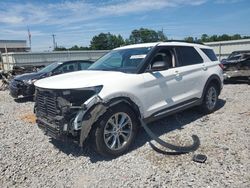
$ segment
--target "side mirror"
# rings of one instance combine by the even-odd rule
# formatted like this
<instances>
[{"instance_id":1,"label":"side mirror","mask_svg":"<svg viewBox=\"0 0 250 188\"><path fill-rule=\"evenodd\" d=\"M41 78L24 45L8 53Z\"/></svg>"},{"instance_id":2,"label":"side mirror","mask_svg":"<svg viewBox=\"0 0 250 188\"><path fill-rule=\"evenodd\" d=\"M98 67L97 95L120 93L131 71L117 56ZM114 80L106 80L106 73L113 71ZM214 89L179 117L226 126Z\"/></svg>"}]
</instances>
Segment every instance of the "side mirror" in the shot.
<instances>
[{"instance_id":1,"label":"side mirror","mask_svg":"<svg viewBox=\"0 0 250 188\"><path fill-rule=\"evenodd\" d=\"M153 63L151 69L151 71L156 71L167 70L169 67L167 63L163 61L157 61Z\"/></svg>"}]
</instances>

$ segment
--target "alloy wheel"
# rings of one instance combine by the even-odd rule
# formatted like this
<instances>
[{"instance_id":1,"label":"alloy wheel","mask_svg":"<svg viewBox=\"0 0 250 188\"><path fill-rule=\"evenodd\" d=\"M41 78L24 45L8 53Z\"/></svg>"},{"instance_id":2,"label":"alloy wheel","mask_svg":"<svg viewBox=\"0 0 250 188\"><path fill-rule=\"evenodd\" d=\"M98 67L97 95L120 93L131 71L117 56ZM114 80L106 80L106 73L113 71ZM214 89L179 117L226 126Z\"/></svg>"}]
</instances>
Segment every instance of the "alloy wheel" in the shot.
<instances>
[{"instance_id":1,"label":"alloy wheel","mask_svg":"<svg viewBox=\"0 0 250 188\"><path fill-rule=\"evenodd\" d=\"M124 112L120 112L113 114L108 120L104 128L104 132L103 137L104 135L104 141L107 147L112 150L118 150L122 149L131 138L132 128L132 123L130 116Z\"/></svg>"}]
</instances>

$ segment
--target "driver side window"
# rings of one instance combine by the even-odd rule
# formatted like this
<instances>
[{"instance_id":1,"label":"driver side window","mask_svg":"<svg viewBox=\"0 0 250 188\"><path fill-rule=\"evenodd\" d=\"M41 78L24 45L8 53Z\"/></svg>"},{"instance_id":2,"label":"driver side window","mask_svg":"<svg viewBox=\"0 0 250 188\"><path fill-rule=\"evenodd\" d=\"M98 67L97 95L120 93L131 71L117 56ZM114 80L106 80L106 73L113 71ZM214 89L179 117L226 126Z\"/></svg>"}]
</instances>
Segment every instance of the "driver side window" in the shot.
<instances>
[{"instance_id":1,"label":"driver side window","mask_svg":"<svg viewBox=\"0 0 250 188\"><path fill-rule=\"evenodd\" d=\"M151 61L147 70L156 71L160 71L170 69L175 67L175 59L173 51L170 49L161 49L156 53Z\"/></svg>"}]
</instances>

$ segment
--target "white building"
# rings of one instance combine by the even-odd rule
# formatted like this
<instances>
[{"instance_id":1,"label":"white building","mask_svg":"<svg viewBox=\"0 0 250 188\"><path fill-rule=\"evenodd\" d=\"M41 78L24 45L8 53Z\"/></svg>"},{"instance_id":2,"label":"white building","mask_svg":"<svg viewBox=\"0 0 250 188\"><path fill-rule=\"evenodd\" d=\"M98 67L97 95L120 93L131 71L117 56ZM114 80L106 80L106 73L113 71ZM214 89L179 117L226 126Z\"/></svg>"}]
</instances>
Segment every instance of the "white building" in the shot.
<instances>
[{"instance_id":1,"label":"white building","mask_svg":"<svg viewBox=\"0 0 250 188\"><path fill-rule=\"evenodd\" d=\"M207 45L213 48L216 54L219 59L220 60L221 60L228 57L233 51L239 51L246 50L250 50L250 39L240 39L240 40L222 41L217 42L213 42L205 43Z\"/></svg>"},{"instance_id":2,"label":"white building","mask_svg":"<svg viewBox=\"0 0 250 188\"><path fill-rule=\"evenodd\" d=\"M64 51L44 52L17 52L3 53L2 56L2 65L4 70L12 70L14 66L34 66L47 65L56 61L60 61L81 60L90 60L94 61L96 60L108 52L107 50L93 50L89 51Z\"/></svg>"},{"instance_id":3,"label":"white building","mask_svg":"<svg viewBox=\"0 0 250 188\"><path fill-rule=\"evenodd\" d=\"M13 52L26 52L31 50L29 49L31 48L27 47L26 40L0 40L0 53Z\"/></svg>"}]
</instances>

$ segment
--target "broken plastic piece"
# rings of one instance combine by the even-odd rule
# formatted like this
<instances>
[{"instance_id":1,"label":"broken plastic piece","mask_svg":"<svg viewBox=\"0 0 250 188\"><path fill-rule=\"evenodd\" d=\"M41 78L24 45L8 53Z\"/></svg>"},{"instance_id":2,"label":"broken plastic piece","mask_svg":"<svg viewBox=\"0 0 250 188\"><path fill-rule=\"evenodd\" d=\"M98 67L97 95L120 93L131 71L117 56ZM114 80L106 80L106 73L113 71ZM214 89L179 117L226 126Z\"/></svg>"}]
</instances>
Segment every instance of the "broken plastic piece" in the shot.
<instances>
[{"instance_id":1,"label":"broken plastic piece","mask_svg":"<svg viewBox=\"0 0 250 188\"><path fill-rule=\"evenodd\" d=\"M193 161L201 163L204 163L206 161L207 157L206 155L201 154L197 154L193 156Z\"/></svg>"},{"instance_id":2,"label":"broken plastic piece","mask_svg":"<svg viewBox=\"0 0 250 188\"><path fill-rule=\"evenodd\" d=\"M172 154L170 155L182 154L192 152L196 150L197 150L200 145L200 141L197 135L192 135L193 143L192 145L184 146L179 146L169 143L166 142L161 139L154 134L148 127L142 119L140 119L141 124L144 129L148 135L151 139L156 141L156 142L162 146L171 150L176 151L174 152L163 151L158 148L157 148L150 142L149 142L151 146L154 150L163 154Z\"/></svg>"}]
</instances>

